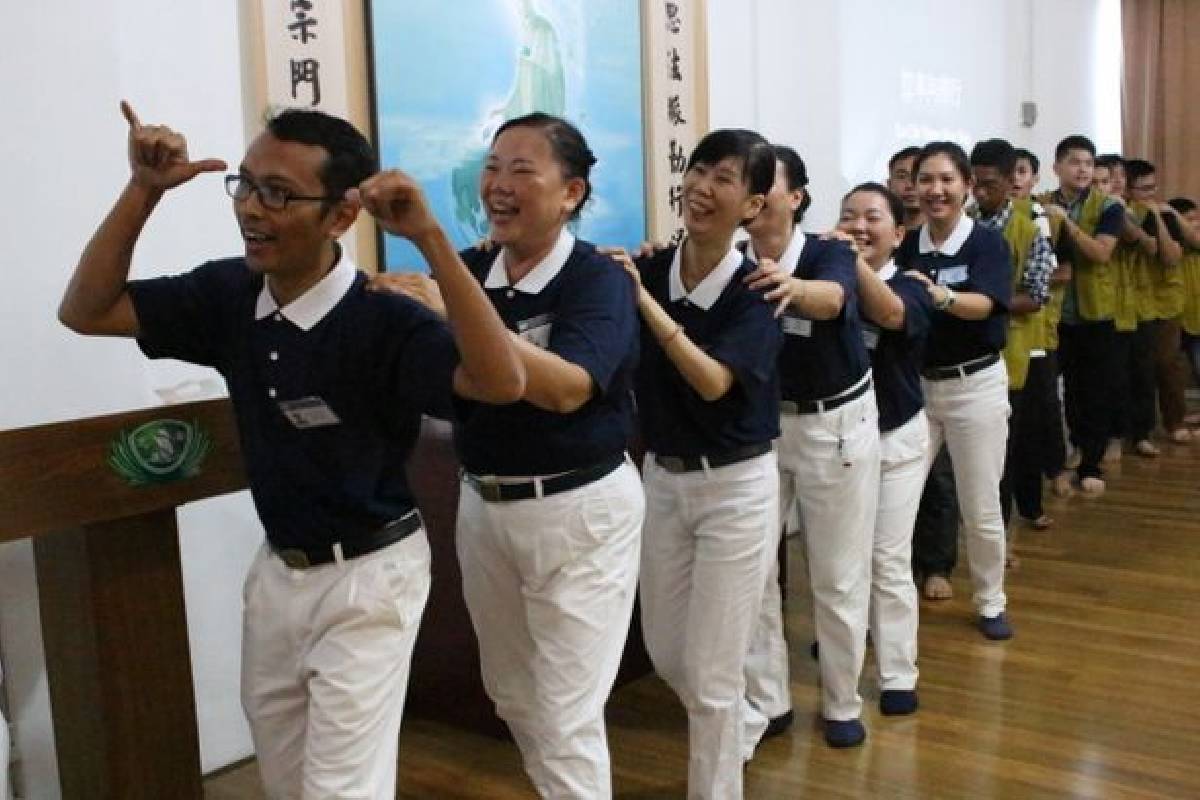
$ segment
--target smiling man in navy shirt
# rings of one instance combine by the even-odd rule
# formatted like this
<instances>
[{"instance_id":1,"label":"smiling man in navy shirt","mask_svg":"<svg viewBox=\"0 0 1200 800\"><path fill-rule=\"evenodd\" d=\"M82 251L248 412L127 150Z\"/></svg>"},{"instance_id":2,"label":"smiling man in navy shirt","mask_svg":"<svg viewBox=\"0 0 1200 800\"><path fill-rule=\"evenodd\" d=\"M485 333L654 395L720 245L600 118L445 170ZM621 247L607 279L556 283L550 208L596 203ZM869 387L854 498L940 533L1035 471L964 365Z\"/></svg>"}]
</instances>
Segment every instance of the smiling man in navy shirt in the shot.
<instances>
[{"instance_id":1,"label":"smiling man in navy shirt","mask_svg":"<svg viewBox=\"0 0 1200 800\"><path fill-rule=\"evenodd\" d=\"M130 181L84 251L59 309L60 321L81 334L134 337L151 358L175 358L216 368L227 380L253 497L267 536L246 580L241 692L267 791L272 798L394 798L398 733L413 646L429 587L429 547L403 471L424 413L445 414L452 393L487 402L513 402L523 394L525 374L498 316L432 216L415 182L400 172L376 173L376 159L367 141L347 122L315 111L288 110L275 117L251 144L236 174L224 179L245 244L244 256L211 262L178 277L129 282L130 262L140 231L165 192L203 173L226 169L219 160L190 161L184 137L165 127L142 125L127 103L121 106L129 125ZM388 232L413 240L439 279L452 328L408 298L366 291L365 280L337 243L364 206Z\"/></svg>"}]
</instances>

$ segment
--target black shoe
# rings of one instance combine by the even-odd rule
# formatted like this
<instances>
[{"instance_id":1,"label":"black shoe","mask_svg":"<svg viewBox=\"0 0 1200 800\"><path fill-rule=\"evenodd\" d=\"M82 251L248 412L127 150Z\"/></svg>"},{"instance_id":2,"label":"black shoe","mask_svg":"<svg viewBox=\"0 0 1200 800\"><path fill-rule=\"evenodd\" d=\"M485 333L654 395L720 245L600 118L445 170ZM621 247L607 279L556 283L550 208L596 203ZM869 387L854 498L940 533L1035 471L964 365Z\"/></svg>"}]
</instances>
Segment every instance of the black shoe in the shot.
<instances>
[{"instance_id":1,"label":"black shoe","mask_svg":"<svg viewBox=\"0 0 1200 800\"><path fill-rule=\"evenodd\" d=\"M841 721L831 720L824 720L824 737L827 744L835 748L847 748L859 745L866 739L866 730L859 719Z\"/></svg>"},{"instance_id":2,"label":"black shoe","mask_svg":"<svg viewBox=\"0 0 1200 800\"><path fill-rule=\"evenodd\" d=\"M813 660L819 660L819 641L815 640L811 642L809 651L810 655Z\"/></svg>"},{"instance_id":3,"label":"black shoe","mask_svg":"<svg viewBox=\"0 0 1200 800\"><path fill-rule=\"evenodd\" d=\"M1007 640L1013 638L1013 630L1007 619L1005 612L1001 612L993 617L979 616L978 621L978 627L980 631L988 640L998 641Z\"/></svg>"},{"instance_id":4,"label":"black shoe","mask_svg":"<svg viewBox=\"0 0 1200 800\"><path fill-rule=\"evenodd\" d=\"M919 707L917 692L913 690L883 690L881 694L879 704L881 713L885 715L905 715L914 713Z\"/></svg>"},{"instance_id":5,"label":"black shoe","mask_svg":"<svg viewBox=\"0 0 1200 800\"><path fill-rule=\"evenodd\" d=\"M790 710L780 715L770 719L762 735L763 740L768 739L783 733L793 724L794 718L794 710Z\"/></svg>"}]
</instances>

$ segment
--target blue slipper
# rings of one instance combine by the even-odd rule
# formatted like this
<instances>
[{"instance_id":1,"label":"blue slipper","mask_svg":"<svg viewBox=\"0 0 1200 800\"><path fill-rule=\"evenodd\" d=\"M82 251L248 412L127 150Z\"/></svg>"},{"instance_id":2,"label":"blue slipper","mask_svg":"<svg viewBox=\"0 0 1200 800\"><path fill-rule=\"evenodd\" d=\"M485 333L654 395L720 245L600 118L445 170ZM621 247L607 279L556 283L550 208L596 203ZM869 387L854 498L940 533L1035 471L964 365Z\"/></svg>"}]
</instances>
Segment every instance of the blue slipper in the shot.
<instances>
[{"instance_id":1,"label":"blue slipper","mask_svg":"<svg viewBox=\"0 0 1200 800\"><path fill-rule=\"evenodd\" d=\"M885 690L881 692L879 704L881 713L885 715L905 715L914 713L919 707L917 692L913 690Z\"/></svg>"},{"instance_id":2,"label":"blue slipper","mask_svg":"<svg viewBox=\"0 0 1200 800\"><path fill-rule=\"evenodd\" d=\"M859 719L841 721L833 720L824 720L824 737L827 744L835 748L846 748L859 745L866 739L866 730Z\"/></svg>"},{"instance_id":3,"label":"blue slipper","mask_svg":"<svg viewBox=\"0 0 1200 800\"><path fill-rule=\"evenodd\" d=\"M1013 636L1013 630L1008 621L1005 613L1002 612L993 617L980 616L978 622L978 627L980 631L987 639L998 641L1011 639Z\"/></svg>"}]
</instances>

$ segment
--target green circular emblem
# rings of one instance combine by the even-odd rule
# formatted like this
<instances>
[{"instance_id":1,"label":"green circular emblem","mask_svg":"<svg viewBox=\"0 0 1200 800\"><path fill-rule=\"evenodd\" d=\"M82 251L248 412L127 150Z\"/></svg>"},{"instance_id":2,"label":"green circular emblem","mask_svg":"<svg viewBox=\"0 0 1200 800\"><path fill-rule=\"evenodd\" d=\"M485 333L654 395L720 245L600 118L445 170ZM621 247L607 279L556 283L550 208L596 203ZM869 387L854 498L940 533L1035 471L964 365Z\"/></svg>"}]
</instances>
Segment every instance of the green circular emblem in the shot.
<instances>
[{"instance_id":1,"label":"green circular emblem","mask_svg":"<svg viewBox=\"0 0 1200 800\"><path fill-rule=\"evenodd\" d=\"M191 477L199 473L201 464L211 448L211 439L196 421L190 423L172 419L150 421L135 428L121 431L111 444L108 463L121 478L132 485L167 483Z\"/></svg>"}]
</instances>

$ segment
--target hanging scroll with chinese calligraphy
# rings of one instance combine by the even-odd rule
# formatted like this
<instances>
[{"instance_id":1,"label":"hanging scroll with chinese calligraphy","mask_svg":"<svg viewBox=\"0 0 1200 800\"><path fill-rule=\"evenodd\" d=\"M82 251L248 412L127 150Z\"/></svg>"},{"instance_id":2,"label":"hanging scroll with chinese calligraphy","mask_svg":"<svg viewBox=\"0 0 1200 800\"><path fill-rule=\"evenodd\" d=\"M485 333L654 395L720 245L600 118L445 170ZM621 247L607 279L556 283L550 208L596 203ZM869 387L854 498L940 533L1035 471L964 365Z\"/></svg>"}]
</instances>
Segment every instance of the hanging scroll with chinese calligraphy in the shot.
<instances>
[{"instance_id":1,"label":"hanging scroll with chinese calligraphy","mask_svg":"<svg viewBox=\"0 0 1200 800\"><path fill-rule=\"evenodd\" d=\"M643 0L647 143L648 227L655 242L679 241L682 234L682 179L688 156L699 139L707 130L707 96L705 10L703 0Z\"/></svg>"}]
</instances>

